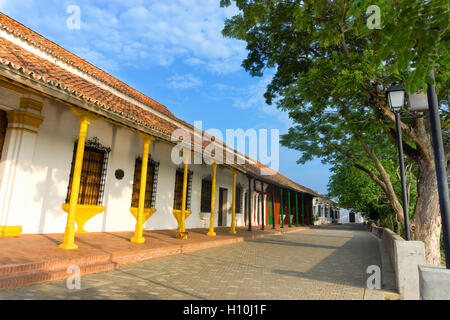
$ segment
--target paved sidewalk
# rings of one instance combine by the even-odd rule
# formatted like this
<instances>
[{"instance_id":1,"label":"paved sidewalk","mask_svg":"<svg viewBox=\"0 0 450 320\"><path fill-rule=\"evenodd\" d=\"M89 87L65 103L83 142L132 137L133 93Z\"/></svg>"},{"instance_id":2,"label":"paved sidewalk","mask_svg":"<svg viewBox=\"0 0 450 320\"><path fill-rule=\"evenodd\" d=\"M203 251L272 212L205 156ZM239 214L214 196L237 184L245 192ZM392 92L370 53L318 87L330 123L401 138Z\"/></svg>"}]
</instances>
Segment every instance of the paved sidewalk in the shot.
<instances>
[{"instance_id":1,"label":"paved sidewalk","mask_svg":"<svg viewBox=\"0 0 450 320\"><path fill-rule=\"evenodd\" d=\"M81 276L81 290L67 290L65 280L51 283L39 284L23 288L0 292L0 299L212 299L239 300L246 299L383 299L382 291L366 290L366 270L369 265L380 265L380 259L377 240L373 237L360 225L340 225L316 228L299 232L275 235L230 245L157 259L126 266L116 271Z\"/></svg>"},{"instance_id":2,"label":"paved sidewalk","mask_svg":"<svg viewBox=\"0 0 450 320\"><path fill-rule=\"evenodd\" d=\"M229 228L223 227L214 229L218 235L214 237L206 236L208 229L188 229L189 235L187 240L176 239L177 230L169 230L145 231L144 236L147 241L143 244L136 244L129 241L135 232L121 232L91 233L76 235L75 241L80 247L76 250L62 250L57 247L63 240L63 234L22 235L16 238L8 238L0 237L0 290L15 288L39 282L59 280L68 277L67 268L72 265L79 265L82 274L94 273L115 270L126 264L134 263L167 256L235 243L280 232L290 232L309 229L309 227L274 229L267 228L263 231L256 227L251 233L245 228L237 228L237 235L229 234Z\"/></svg>"}]
</instances>

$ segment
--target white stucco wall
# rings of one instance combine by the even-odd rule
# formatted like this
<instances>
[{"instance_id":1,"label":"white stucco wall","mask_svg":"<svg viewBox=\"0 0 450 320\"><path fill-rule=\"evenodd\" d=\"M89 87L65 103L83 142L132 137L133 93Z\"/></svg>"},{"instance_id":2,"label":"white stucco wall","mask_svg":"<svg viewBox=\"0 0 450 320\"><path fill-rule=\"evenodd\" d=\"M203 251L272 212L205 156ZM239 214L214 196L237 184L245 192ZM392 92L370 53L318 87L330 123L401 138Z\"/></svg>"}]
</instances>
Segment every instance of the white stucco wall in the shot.
<instances>
[{"instance_id":1,"label":"white stucco wall","mask_svg":"<svg viewBox=\"0 0 450 320\"><path fill-rule=\"evenodd\" d=\"M339 222L342 223L350 223L349 217L349 213L350 213L352 209L345 209L341 208L340 211L340 218ZM364 221L364 219L361 213L355 213L355 223L363 223Z\"/></svg>"},{"instance_id":2,"label":"white stucco wall","mask_svg":"<svg viewBox=\"0 0 450 320\"><path fill-rule=\"evenodd\" d=\"M70 111L69 107L59 102L43 98L28 96L44 103L42 114L45 118L36 135L25 132L26 139L18 142L23 150L15 169L22 172L14 182L14 191L9 199L10 205L8 210L0 206L0 225L22 225L24 234L39 233L64 233L68 214L60 208L65 201L73 154L74 143L78 137L79 125L79 118ZM136 133L126 128L112 124L103 120L92 121L88 129L87 138L97 137L102 145L111 148L108 163L103 202L107 209L87 222L84 229L89 232L124 231L134 230L136 222L130 211L135 158L142 155L142 140ZM149 230L160 229L173 229L178 226L172 213L176 170L179 166L171 162L171 145L156 140L150 147L151 158L160 163L157 188L156 205L157 212L145 223L144 227ZM209 227L209 213L200 214L201 188L202 179L212 174L212 167L205 165L190 165L188 169L193 171L191 203L192 214L186 221L186 228ZM227 226L231 226L232 187L233 175L229 169L218 166L215 200L215 225L218 225L219 193L220 188L227 188L227 212L224 219ZM0 87L0 109L18 108L21 94ZM239 173L236 181L242 185L242 207L241 214L236 214L236 226L244 226L244 195L248 187L248 179ZM0 179L4 178L9 164L2 155L0 166ZM126 173L122 180L115 179L115 169L121 169ZM13 150L16 146L5 145L3 154Z\"/></svg>"}]
</instances>

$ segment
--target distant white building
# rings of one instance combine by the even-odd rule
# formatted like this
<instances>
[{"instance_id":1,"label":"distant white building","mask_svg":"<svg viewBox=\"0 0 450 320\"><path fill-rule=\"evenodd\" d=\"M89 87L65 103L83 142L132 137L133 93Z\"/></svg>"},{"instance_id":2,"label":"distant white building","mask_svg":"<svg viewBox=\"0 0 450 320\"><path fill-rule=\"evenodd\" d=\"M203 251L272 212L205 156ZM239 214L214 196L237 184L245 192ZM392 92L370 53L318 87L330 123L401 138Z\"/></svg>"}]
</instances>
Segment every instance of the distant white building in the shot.
<instances>
[{"instance_id":1,"label":"distant white building","mask_svg":"<svg viewBox=\"0 0 450 320\"><path fill-rule=\"evenodd\" d=\"M313 210L315 218L314 225L319 225L335 223L339 222L340 214L339 210L339 206L333 201L322 195L321 196L313 198Z\"/></svg>"},{"instance_id":2,"label":"distant white building","mask_svg":"<svg viewBox=\"0 0 450 320\"><path fill-rule=\"evenodd\" d=\"M362 217L362 213L354 211L353 209L347 209L341 208L340 211L340 216L339 223L363 223L365 220L363 216Z\"/></svg>"}]
</instances>

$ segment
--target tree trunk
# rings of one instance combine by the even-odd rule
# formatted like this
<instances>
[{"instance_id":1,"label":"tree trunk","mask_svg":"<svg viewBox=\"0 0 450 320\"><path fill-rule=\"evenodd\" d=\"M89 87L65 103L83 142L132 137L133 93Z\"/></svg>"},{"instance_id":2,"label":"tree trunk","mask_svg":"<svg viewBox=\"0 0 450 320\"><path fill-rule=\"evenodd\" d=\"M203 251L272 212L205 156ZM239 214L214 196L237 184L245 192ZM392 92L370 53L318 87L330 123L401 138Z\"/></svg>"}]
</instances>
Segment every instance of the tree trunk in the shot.
<instances>
[{"instance_id":1,"label":"tree trunk","mask_svg":"<svg viewBox=\"0 0 450 320\"><path fill-rule=\"evenodd\" d=\"M412 236L413 240L418 240L424 242L425 246L426 263L430 265L440 266L441 264L440 244L441 222L439 200L434 162L430 163L429 161L423 160L418 162L419 168L417 186L417 201L412 222Z\"/></svg>"}]
</instances>

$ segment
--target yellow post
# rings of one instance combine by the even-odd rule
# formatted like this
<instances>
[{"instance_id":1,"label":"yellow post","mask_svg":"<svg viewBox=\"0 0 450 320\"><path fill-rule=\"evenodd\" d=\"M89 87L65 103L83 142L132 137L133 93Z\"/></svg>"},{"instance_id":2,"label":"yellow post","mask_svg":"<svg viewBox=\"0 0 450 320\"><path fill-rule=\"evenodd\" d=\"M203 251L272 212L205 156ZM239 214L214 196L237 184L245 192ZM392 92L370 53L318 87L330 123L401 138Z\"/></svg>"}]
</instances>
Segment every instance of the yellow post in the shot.
<instances>
[{"instance_id":1,"label":"yellow post","mask_svg":"<svg viewBox=\"0 0 450 320\"><path fill-rule=\"evenodd\" d=\"M75 161L72 182L71 192L70 196L68 216L65 230L64 239L63 243L58 246L59 248L69 250L76 249L79 247L74 243L75 231L75 217L78 200L81 174L82 170L83 160L85 145L87 130L90 123L91 118L86 115L82 114L80 116L80 125L78 142Z\"/></svg>"},{"instance_id":2,"label":"yellow post","mask_svg":"<svg viewBox=\"0 0 450 320\"><path fill-rule=\"evenodd\" d=\"M212 179L211 196L211 210L210 221L209 232L206 234L209 236L216 236L216 234L214 231L214 216L215 196L215 191L216 177L216 173L217 165L214 161L213 166L213 175Z\"/></svg>"},{"instance_id":3,"label":"yellow post","mask_svg":"<svg viewBox=\"0 0 450 320\"><path fill-rule=\"evenodd\" d=\"M145 239L143 236L144 212L145 198L148 163L149 146L152 141L150 137L143 135L143 151L141 173L140 188L138 209L137 218L137 223L135 229L135 235L130 240L131 242L136 243L144 243Z\"/></svg>"},{"instance_id":4,"label":"yellow post","mask_svg":"<svg viewBox=\"0 0 450 320\"><path fill-rule=\"evenodd\" d=\"M187 193L188 165L189 157L190 155L188 151L184 150L183 151L185 158L184 172L183 185L182 200L181 219L181 223L179 233L177 236L182 239L187 239L187 234L185 230L185 221L186 211Z\"/></svg>"},{"instance_id":5,"label":"yellow post","mask_svg":"<svg viewBox=\"0 0 450 320\"><path fill-rule=\"evenodd\" d=\"M229 233L232 234L236 234L235 225L235 216L236 198L236 182L237 172L233 169L232 168L233 178L233 187L232 206L232 218L231 227Z\"/></svg>"}]
</instances>

